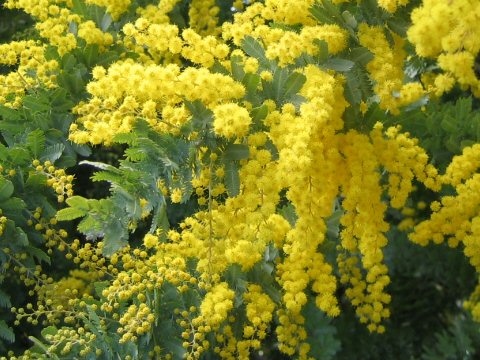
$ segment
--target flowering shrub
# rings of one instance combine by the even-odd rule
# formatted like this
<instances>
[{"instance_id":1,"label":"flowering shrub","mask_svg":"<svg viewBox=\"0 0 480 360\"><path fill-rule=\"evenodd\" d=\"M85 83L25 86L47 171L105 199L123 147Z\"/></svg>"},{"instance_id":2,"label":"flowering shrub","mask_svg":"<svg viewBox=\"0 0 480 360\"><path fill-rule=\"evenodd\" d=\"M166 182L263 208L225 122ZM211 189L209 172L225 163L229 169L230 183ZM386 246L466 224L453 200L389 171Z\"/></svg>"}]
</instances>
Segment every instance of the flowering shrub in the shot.
<instances>
[{"instance_id":1,"label":"flowering shrub","mask_svg":"<svg viewBox=\"0 0 480 360\"><path fill-rule=\"evenodd\" d=\"M480 1L350 1L276 0L254 1L6 0L5 7L24 11L36 21L33 38L0 44L4 69L0 77L0 257L5 285L0 293L0 306L11 308L15 319L0 321L0 336L6 344L14 341L14 329L30 323L32 347L22 353L8 352L10 359L96 359L197 358L247 359L267 352L271 358L286 356L299 359L350 358L345 322L369 333L365 339L388 339L389 325L397 323L395 292L402 280L402 266L413 265L421 277L422 264L407 262L404 253L421 251L417 244L439 253L434 266L451 265L464 270L463 282L442 314L455 317L436 326L436 339L449 338L448 325L462 329L456 336L480 342L473 320L480 321L480 286L473 287L480 271L479 216L480 119L477 113L480 84L478 70ZM429 344L422 357L437 357L434 339L411 350L412 357ZM20 278L29 297L14 299L9 286ZM454 355L475 352L450 341L447 348ZM110 184L108 193L99 190L97 182ZM92 183L86 183L85 172L93 168ZM464 250L461 257L447 247Z\"/></svg>"}]
</instances>

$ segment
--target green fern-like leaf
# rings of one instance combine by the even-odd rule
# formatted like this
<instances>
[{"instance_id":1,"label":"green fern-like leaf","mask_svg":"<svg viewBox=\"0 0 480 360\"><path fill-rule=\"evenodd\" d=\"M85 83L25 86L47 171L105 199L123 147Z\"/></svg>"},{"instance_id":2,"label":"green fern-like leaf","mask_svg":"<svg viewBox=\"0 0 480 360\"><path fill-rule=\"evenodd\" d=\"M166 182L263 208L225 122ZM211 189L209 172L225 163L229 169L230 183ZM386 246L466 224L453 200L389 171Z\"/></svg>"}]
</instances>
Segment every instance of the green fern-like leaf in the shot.
<instances>
[{"instance_id":1,"label":"green fern-like leaf","mask_svg":"<svg viewBox=\"0 0 480 360\"><path fill-rule=\"evenodd\" d=\"M6 308L10 308L12 306L10 298L10 296L1 289L0 290L0 307Z\"/></svg>"},{"instance_id":2,"label":"green fern-like leaf","mask_svg":"<svg viewBox=\"0 0 480 360\"><path fill-rule=\"evenodd\" d=\"M64 208L66 209L62 209L57 212L56 217L58 221L67 221L75 219L82 217L86 215L86 211L81 209L75 208Z\"/></svg>"},{"instance_id":3,"label":"green fern-like leaf","mask_svg":"<svg viewBox=\"0 0 480 360\"><path fill-rule=\"evenodd\" d=\"M455 318L451 326L436 333L434 337L435 339L433 346L425 346L422 360L454 360L461 359L466 360L473 359L477 359L479 354L478 352L480 341L479 326L473 320L462 315Z\"/></svg>"},{"instance_id":4,"label":"green fern-like leaf","mask_svg":"<svg viewBox=\"0 0 480 360\"><path fill-rule=\"evenodd\" d=\"M30 150L35 158L36 158L40 155L44 148L46 139L45 135L43 131L39 129L36 129L28 134L27 139L27 146Z\"/></svg>"},{"instance_id":5,"label":"green fern-like leaf","mask_svg":"<svg viewBox=\"0 0 480 360\"><path fill-rule=\"evenodd\" d=\"M4 320L0 320L0 338L8 342L13 343L15 340L15 335L12 329L8 326Z\"/></svg>"}]
</instances>

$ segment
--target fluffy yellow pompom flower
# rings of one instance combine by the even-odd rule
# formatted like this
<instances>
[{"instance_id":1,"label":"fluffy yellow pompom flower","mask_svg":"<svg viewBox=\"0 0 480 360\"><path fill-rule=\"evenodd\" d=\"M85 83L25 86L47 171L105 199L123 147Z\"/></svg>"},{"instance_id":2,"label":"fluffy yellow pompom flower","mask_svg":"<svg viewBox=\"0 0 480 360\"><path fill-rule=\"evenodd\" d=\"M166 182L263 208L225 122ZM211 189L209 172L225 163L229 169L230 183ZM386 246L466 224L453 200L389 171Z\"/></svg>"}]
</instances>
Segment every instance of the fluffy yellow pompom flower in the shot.
<instances>
[{"instance_id":1,"label":"fluffy yellow pompom flower","mask_svg":"<svg viewBox=\"0 0 480 360\"><path fill-rule=\"evenodd\" d=\"M182 198L182 190L178 188L176 188L172 191L171 196L171 201L174 203L180 203Z\"/></svg>"},{"instance_id":2,"label":"fluffy yellow pompom flower","mask_svg":"<svg viewBox=\"0 0 480 360\"><path fill-rule=\"evenodd\" d=\"M229 288L227 283L223 282L214 286L211 291L207 293L201 305L200 304L201 315L198 319L202 320L213 329L217 329L223 321L227 319L229 311L233 308L233 301L235 294L235 292Z\"/></svg>"},{"instance_id":3,"label":"fluffy yellow pompom flower","mask_svg":"<svg viewBox=\"0 0 480 360\"><path fill-rule=\"evenodd\" d=\"M146 234L143 240L145 247L149 249L154 247L158 245L158 237L152 234Z\"/></svg>"},{"instance_id":4,"label":"fluffy yellow pompom flower","mask_svg":"<svg viewBox=\"0 0 480 360\"><path fill-rule=\"evenodd\" d=\"M398 6L404 6L408 4L409 0L379 0L378 3L380 7L391 13L393 13L397 11Z\"/></svg>"},{"instance_id":5,"label":"fluffy yellow pompom flower","mask_svg":"<svg viewBox=\"0 0 480 360\"><path fill-rule=\"evenodd\" d=\"M113 19L116 20L124 13L127 11L129 6L130 6L131 0L87 0L86 3L89 4L93 4L101 7L105 7L107 11L107 12L111 14Z\"/></svg>"},{"instance_id":6,"label":"fluffy yellow pompom flower","mask_svg":"<svg viewBox=\"0 0 480 360\"><path fill-rule=\"evenodd\" d=\"M430 0L424 0L421 5L412 11L411 15L412 25L407 32L408 39L415 47L416 53L421 56L436 59L440 68L446 76L440 78L434 90L437 96L450 90L455 82L464 88L470 88L476 97L480 97L480 82L475 73L475 60L480 51L479 29L478 24L480 17L480 2L465 0L440 1Z\"/></svg>"},{"instance_id":7,"label":"fluffy yellow pompom flower","mask_svg":"<svg viewBox=\"0 0 480 360\"><path fill-rule=\"evenodd\" d=\"M229 138L245 136L248 132L249 126L251 123L251 117L246 109L234 103L229 103L216 106L213 111L215 117L213 125L214 125L215 134Z\"/></svg>"}]
</instances>

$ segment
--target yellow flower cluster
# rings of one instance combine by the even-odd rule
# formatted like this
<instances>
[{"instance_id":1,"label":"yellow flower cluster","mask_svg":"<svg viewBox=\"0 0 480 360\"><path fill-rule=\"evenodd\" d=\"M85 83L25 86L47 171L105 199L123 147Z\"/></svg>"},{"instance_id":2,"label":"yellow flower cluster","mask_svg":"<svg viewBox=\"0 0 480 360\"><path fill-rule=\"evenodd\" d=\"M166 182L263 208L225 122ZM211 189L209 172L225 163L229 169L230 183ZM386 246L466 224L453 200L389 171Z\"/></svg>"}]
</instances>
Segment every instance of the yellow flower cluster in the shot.
<instances>
[{"instance_id":1,"label":"yellow flower cluster","mask_svg":"<svg viewBox=\"0 0 480 360\"><path fill-rule=\"evenodd\" d=\"M63 202L67 198L73 196L73 185L72 183L74 179L74 175L67 175L64 169L60 169L55 167L50 161L45 161L42 165L39 160L33 160L32 164L36 171L46 175L47 177L47 185L54 189L54 190L57 195L57 200L59 203Z\"/></svg>"},{"instance_id":2,"label":"yellow flower cluster","mask_svg":"<svg viewBox=\"0 0 480 360\"><path fill-rule=\"evenodd\" d=\"M344 198L342 205L345 212L340 221L344 228L341 232L341 246L337 260L341 276L341 282L350 286L345 293L355 307L361 322L366 322L370 331L382 332L386 329L380 324L383 318L389 317L389 311L386 307L390 301L390 296L383 291L390 281L387 273L388 269L383 263L382 248L388 243L384 233L388 230L388 224L383 220L387 205L381 201L383 190L380 184L380 168L383 167L389 173L387 191L390 196L390 206L397 208L403 207L409 194L413 189L412 183L415 178L427 187L437 191L440 189L440 181L436 169L428 163L428 157L423 149L418 146L416 139L410 139L407 133L399 133L399 127L391 127L384 133L381 125L377 124L370 134L370 138L352 131L343 136L341 151L346 160L346 168L350 171L342 185ZM364 279L360 265L367 272Z\"/></svg>"},{"instance_id":3,"label":"yellow flower cluster","mask_svg":"<svg viewBox=\"0 0 480 360\"><path fill-rule=\"evenodd\" d=\"M435 191L440 190L440 179L436 168L432 165L428 163L428 156L423 148L417 146L418 140L410 138L408 133L400 133L400 126L388 128L384 137L383 130L383 126L378 122L370 134L375 150L380 162L388 172L388 180L389 182L388 193L390 197L390 205L395 208L402 208L413 189L412 182L414 178L422 182L426 187Z\"/></svg>"},{"instance_id":4,"label":"yellow flower cluster","mask_svg":"<svg viewBox=\"0 0 480 360\"><path fill-rule=\"evenodd\" d=\"M480 284L478 284L475 288L474 290L467 301L465 301L463 305L465 309L469 310L471 312L472 316L475 321L480 322Z\"/></svg>"},{"instance_id":5,"label":"yellow flower cluster","mask_svg":"<svg viewBox=\"0 0 480 360\"><path fill-rule=\"evenodd\" d=\"M248 35L251 35L258 38L260 33L269 33L271 32L270 28L266 25L266 20L261 16L264 6L261 2L257 2L244 9L246 10L235 14L233 23L227 22L222 25L222 37L226 40L232 39L235 45L240 45L243 38Z\"/></svg>"},{"instance_id":6,"label":"yellow flower cluster","mask_svg":"<svg viewBox=\"0 0 480 360\"><path fill-rule=\"evenodd\" d=\"M266 48L266 56L271 59L279 58L279 66L284 66L288 64L292 64L303 53L311 55L316 55L319 50L318 46L315 44L315 40L324 40L328 45L329 54L336 54L345 49L347 42L347 32L337 25L320 25L318 26L304 26L299 34L292 31L284 31L276 41L269 43Z\"/></svg>"},{"instance_id":7,"label":"yellow flower cluster","mask_svg":"<svg viewBox=\"0 0 480 360\"><path fill-rule=\"evenodd\" d=\"M409 2L409 0L378 0L378 5L389 12L392 13L396 12L398 7L407 5Z\"/></svg>"},{"instance_id":8,"label":"yellow flower cluster","mask_svg":"<svg viewBox=\"0 0 480 360\"><path fill-rule=\"evenodd\" d=\"M217 135L226 137L227 138L231 138L235 137L240 138L247 134L252 120L247 110L244 108L234 103L228 103L216 106L213 110L214 116L214 130Z\"/></svg>"},{"instance_id":9,"label":"yellow flower cluster","mask_svg":"<svg viewBox=\"0 0 480 360\"><path fill-rule=\"evenodd\" d=\"M37 46L36 42L32 40L27 40L23 41L13 41L9 43L0 45L0 50L3 56L0 59L1 64L12 66L17 64L19 62L25 62L28 58L25 57L25 53L29 53L27 51Z\"/></svg>"},{"instance_id":10,"label":"yellow flower cluster","mask_svg":"<svg viewBox=\"0 0 480 360\"><path fill-rule=\"evenodd\" d=\"M478 195L478 191L480 184L480 174L475 172L478 167L478 155L479 147L475 144L474 146L465 148L462 155L456 156L453 160L443 176L440 177L443 183L454 186L457 195L443 196L440 202L432 202L431 207L433 212L430 219L422 222L416 226L414 231L410 236L411 240L421 245L427 245L431 240L438 244L443 242L447 236L449 246L455 247L462 241L466 247L465 251L467 252L467 245L465 242L469 243L468 247L474 248L474 243L471 234L473 234L473 222L477 218L477 214L480 203L480 199ZM474 255L471 250L468 250L470 257Z\"/></svg>"},{"instance_id":11,"label":"yellow flower cluster","mask_svg":"<svg viewBox=\"0 0 480 360\"><path fill-rule=\"evenodd\" d=\"M319 50L314 40L322 40L327 42L330 54L335 54L343 50L346 45L347 33L337 25L330 25L326 24L316 25L309 14L307 4L314 1L268 1L264 4L256 3L248 7L244 12L235 14L235 21L231 23L224 23L222 30L222 35L225 40L232 39L235 44L239 45L244 37L249 35L262 40L265 46L267 58L279 60L280 67L290 64L303 53L315 55ZM305 25L299 33L270 27L266 24L271 20L287 23L297 24L301 22Z\"/></svg>"},{"instance_id":12,"label":"yellow flower cluster","mask_svg":"<svg viewBox=\"0 0 480 360\"><path fill-rule=\"evenodd\" d=\"M309 8L314 4L314 0L299 0L295 1L287 0L266 0L262 15L265 19L280 23L283 23L291 25L300 24L307 25L311 25L315 24L315 21L309 12Z\"/></svg>"},{"instance_id":13,"label":"yellow flower cluster","mask_svg":"<svg viewBox=\"0 0 480 360\"><path fill-rule=\"evenodd\" d=\"M404 73L403 66L406 54L403 49L404 41L401 37L393 33L394 45L392 48L386 38L382 28L378 26L369 26L362 23L359 27L358 35L360 43L374 54L374 58L367 65L367 69L371 77L375 83L374 88L375 94L380 98L380 107L395 114L399 114L399 107L410 104L420 99L426 93L419 82L414 82L403 84Z\"/></svg>"},{"instance_id":14,"label":"yellow flower cluster","mask_svg":"<svg viewBox=\"0 0 480 360\"><path fill-rule=\"evenodd\" d=\"M172 192L170 197L173 204L174 203L180 203L182 198L182 190L178 188L174 188Z\"/></svg>"},{"instance_id":15,"label":"yellow flower cluster","mask_svg":"<svg viewBox=\"0 0 480 360\"><path fill-rule=\"evenodd\" d=\"M480 164L478 159L479 149L478 144L471 147L466 147L461 155L455 157L447 168L444 175L440 177L443 183L454 187L456 195L443 196L440 202L435 201L431 205L432 214L429 219L422 222L415 226L414 230L409 236L410 240L423 246L427 245L431 241L437 244L443 243L446 239L450 247L456 247L462 242L464 246L464 252L478 272L480 271L480 247L478 240L480 233L480 218L477 213L480 206L480 175L476 172ZM479 292L480 286L478 286L465 303L465 308L471 311L474 318L479 322L480 316L480 302Z\"/></svg>"},{"instance_id":16,"label":"yellow flower cluster","mask_svg":"<svg viewBox=\"0 0 480 360\"><path fill-rule=\"evenodd\" d=\"M24 41L15 41L5 44L0 44L0 52L3 56L0 59L0 64L18 68L6 74L0 74L0 104L15 108L21 106L21 99L27 90L39 85L50 87L54 86L55 72L58 66L57 62L53 60L47 61L44 55L45 46L33 40L28 40ZM13 100L8 98L13 96Z\"/></svg>"},{"instance_id":17,"label":"yellow flower cluster","mask_svg":"<svg viewBox=\"0 0 480 360\"><path fill-rule=\"evenodd\" d=\"M122 30L126 37L123 40L124 44L129 48L133 50L138 54L142 56L141 58L146 64L154 60L157 64L167 57L180 53L182 49L182 41L179 36L178 27L167 23L156 23L152 22L146 18L140 17L133 23L127 23ZM145 51L148 52L148 56L144 55Z\"/></svg>"},{"instance_id":18,"label":"yellow flower cluster","mask_svg":"<svg viewBox=\"0 0 480 360\"><path fill-rule=\"evenodd\" d=\"M210 347L210 341L206 339L205 335L211 331L210 326L201 325L201 319L194 315L198 314L197 307L191 305L187 310L186 306L183 310L179 308L174 309L174 314L177 315L176 323L184 329L180 337L184 340L182 346L189 352L185 354L185 359L191 360L200 358L201 354Z\"/></svg>"},{"instance_id":19,"label":"yellow flower cluster","mask_svg":"<svg viewBox=\"0 0 480 360\"><path fill-rule=\"evenodd\" d=\"M45 350L50 353L58 352L58 349L61 349L61 356L68 356L68 355L74 347L80 345L84 347L84 348L78 352L81 357L85 357L90 354L99 357L103 353L101 349L94 349L90 344L95 341L96 335L82 327L73 330L71 327L63 327L58 330L56 334L46 334L45 339L49 342L49 346L45 347ZM10 350L8 360L28 360L36 356L31 350L27 350L22 355L14 356L14 352ZM1 360L7 360L6 356L1 358ZM105 321L101 320L102 324Z\"/></svg>"},{"instance_id":20,"label":"yellow flower cluster","mask_svg":"<svg viewBox=\"0 0 480 360\"><path fill-rule=\"evenodd\" d=\"M204 67L209 68L214 65L215 59L222 60L226 58L230 50L228 46L219 42L216 37L210 35L203 38L192 29L186 29L181 33L184 40L184 46L182 50L182 55L184 58L189 60Z\"/></svg>"},{"instance_id":21,"label":"yellow flower cluster","mask_svg":"<svg viewBox=\"0 0 480 360\"><path fill-rule=\"evenodd\" d=\"M73 261L74 264L78 264L80 269L85 269L96 275L90 277L90 280L94 280L98 276L99 278L108 273L114 275L118 274L118 269L114 267L115 262L111 259L110 265L102 254L103 244L102 240L95 245L89 242L85 243L81 247L80 240L76 239L70 244L61 241L58 248L61 251L67 251L65 257Z\"/></svg>"},{"instance_id":22,"label":"yellow flower cluster","mask_svg":"<svg viewBox=\"0 0 480 360\"><path fill-rule=\"evenodd\" d=\"M221 336L218 332L216 338L219 345L213 350L223 359L249 359L252 350L258 350L261 345L261 340L265 339L269 323L272 321L275 304L268 295L264 294L261 287L255 284L250 284L243 296L244 301L246 304L246 316L249 322L244 325L243 330L243 338L239 339L234 336L230 325L225 325Z\"/></svg>"},{"instance_id":23,"label":"yellow flower cluster","mask_svg":"<svg viewBox=\"0 0 480 360\"><path fill-rule=\"evenodd\" d=\"M452 185L453 186L457 186L462 182L472 177L480 167L480 144L475 144L470 147L465 147L461 155L455 156L454 157L448 166L445 172L441 177L443 183Z\"/></svg>"},{"instance_id":24,"label":"yellow flower cluster","mask_svg":"<svg viewBox=\"0 0 480 360\"><path fill-rule=\"evenodd\" d=\"M106 11L112 16L113 20L118 20L120 16L126 12L131 4L131 0L84 0L88 4L93 4L102 7L106 8Z\"/></svg>"},{"instance_id":25,"label":"yellow flower cluster","mask_svg":"<svg viewBox=\"0 0 480 360\"><path fill-rule=\"evenodd\" d=\"M477 25L480 20L480 5L477 1L461 0L446 1L424 0L421 6L413 10L411 15L412 24L407 33L409 41L415 45L416 52L421 56L437 59L438 65L445 72L436 79L434 90L438 96L451 89L455 81L464 89L470 88L476 97L480 97L480 81L475 73L475 61L480 50L480 31Z\"/></svg>"},{"instance_id":26,"label":"yellow flower cluster","mask_svg":"<svg viewBox=\"0 0 480 360\"><path fill-rule=\"evenodd\" d=\"M253 284L248 286L247 292L243 298L246 303L246 315L253 327L249 327L248 329L244 329L244 337L248 338L253 336L255 332L258 332L258 337L261 339L265 338L268 324L271 322L273 316L273 312L275 308L275 304L268 295L263 293L262 288L258 285Z\"/></svg>"},{"instance_id":27,"label":"yellow flower cluster","mask_svg":"<svg viewBox=\"0 0 480 360\"><path fill-rule=\"evenodd\" d=\"M175 244L177 252L181 252L186 257L194 256L199 258L197 268L208 283L214 275L221 274L229 264L239 264L245 272L251 269L262 257L268 244L273 241L281 245L290 225L282 217L274 214L279 198L278 194L280 190L275 164L269 151L263 149L267 137L262 133L255 133L248 136L249 152L249 159L245 160L239 172L241 181L239 194L226 200L221 206L216 199L225 192L223 168L215 169L207 165L198 178L194 179L193 183L196 193L202 196L202 204L208 201L209 211L201 211L191 218L185 219L185 225L181 234L181 242ZM216 158L214 153L210 159Z\"/></svg>"},{"instance_id":28,"label":"yellow flower cluster","mask_svg":"<svg viewBox=\"0 0 480 360\"><path fill-rule=\"evenodd\" d=\"M66 231L54 230L55 223L42 218L42 210L37 208L29 224L43 234L49 248L56 247L81 268L112 279L98 307L120 322L121 342L133 341L151 330L156 317L148 294L169 282L180 293L198 289L203 297L198 310L195 306L176 313L188 359L199 358L210 345L209 333L216 332L216 353L224 359L248 358L251 350L259 348L276 313L279 324L276 328L280 351L307 360L310 348L302 312L312 292L317 307L331 317L340 315L334 266L321 251L327 237L327 221L336 209L342 212L337 262L341 283L361 322L372 332L384 333L383 320L389 317L390 296L385 290L390 281L383 253L389 226L384 217L388 206L400 209L408 217L412 210L404 207L416 181L437 192L443 184L453 185L457 194L432 204L432 217L415 226L410 240L425 246L430 240L440 244L447 236L450 247L462 242L472 264L480 271L480 219L477 215L480 203L480 145L465 149L440 177L417 141L398 127L384 128L378 123L369 134L344 129L343 113L349 105L344 97L344 76L310 65L296 69L307 78L300 92L302 103L275 103L272 99L258 101L267 114L252 127L253 105L245 100L245 87L231 76L213 72L216 60L231 71L228 57L238 59L247 74L259 73L263 81L272 81L272 69L259 69L259 61L231 48L248 35L263 41L268 59L277 59L280 67L293 63L302 53L317 55L316 39L326 41L330 55L345 51L350 35L337 25L317 24L307 10L315 1L268 0L252 4L235 14L233 23L223 24L223 41L218 35L218 8L214 0L192 0L189 10L190 25L180 33L167 16L179 1L165 1L136 10L140 17L122 27L124 38L118 42L139 55L137 60L123 58L107 68L95 67L87 90L90 98L74 107L77 120L71 127L70 141L109 145L116 134L130 132L136 120L144 119L157 131L179 136L181 127L191 119L190 103L198 100L213 113L213 135L248 148L248 156L232 164L238 167L239 184L234 197L226 187L230 173L222 148L195 148L201 171L192 174L192 184L200 209L166 234L166 241L159 242L159 233L144 235L142 248L123 248L108 260L102 256L103 242L81 245L79 240L66 244ZM409 33L416 47L424 46L424 56L436 57L446 73L433 79L435 86L451 87L454 77L460 84L474 87L469 68L479 49L471 36L473 14L460 21L456 15L448 22L464 43L452 44L446 26L437 20L446 14L453 14L466 1L454 0L453 11L427 0L413 17L414 25ZM367 66L382 108L394 114L426 94L420 82L404 83L404 41L394 33L392 46L381 28L361 24L358 33L360 43L375 55ZM98 44L105 49L118 39L70 13L70 2L44 7L33 1L8 0L10 6L23 8L41 20L38 29L62 54L76 47L76 40L66 26L71 22L78 25L78 36L90 44ZM257 284L250 282L242 295L246 319L240 338L233 330L236 292L225 281L225 272L235 266L245 273L254 270L261 261L267 261L281 293L278 304ZM82 294L88 293L88 279L77 276L55 282L41 277L38 269L33 274L48 285L35 288L43 302L63 290L68 298L40 306L51 307L74 322L70 305L80 307ZM0 60L3 64L27 66L17 73L18 78L32 67L46 84L55 64L35 66L28 62L35 57L42 59L44 48L33 42L19 42L0 46L7 56ZM73 194L70 177L50 163L33 162L34 168L48 175L47 184L57 192L60 201ZM116 20L129 9L130 0L88 0L107 9ZM423 44L427 9L433 11L430 21L441 27L441 39L431 44ZM182 202L186 188L168 188L159 180L158 189L174 203ZM409 2L405 0L380 0L378 5L391 12ZM304 26L297 32L271 26L271 22ZM145 218L152 208L147 199L139 200ZM31 286L35 284L22 266L16 269ZM476 291L466 306L478 310ZM200 67L177 65L174 60L182 58ZM195 260L195 278L186 266L189 259ZM284 216L278 213L282 201L288 202ZM274 259L264 260L271 249L279 253ZM0 79L10 87L17 77ZM0 103L6 97L0 89ZM469 66L460 70L462 61ZM120 310L127 301L130 307ZM405 221L404 228L414 225ZM236 9L244 7L236 1ZM55 322L55 316L46 319Z\"/></svg>"},{"instance_id":29,"label":"yellow flower cluster","mask_svg":"<svg viewBox=\"0 0 480 360\"><path fill-rule=\"evenodd\" d=\"M229 312L233 307L234 291L229 288L227 283L223 282L214 286L205 296L200 306L200 313L199 318L204 324L208 326L214 331L218 330L223 322L227 320Z\"/></svg>"},{"instance_id":30,"label":"yellow flower cluster","mask_svg":"<svg viewBox=\"0 0 480 360\"><path fill-rule=\"evenodd\" d=\"M13 9L14 8L20 9L31 15L39 20L35 26L41 37L45 38L50 44L56 46L60 55L64 55L78 45L74 34L69 31L69 26L71 22L80 23L81 21L79 16L72 13L68 7L62 7L57 4L57 1L49 0L43 2L31 0L8 0L5 4L7 8ZM66 3L67 6L73 7L73 3Z\"/></svg>"},{"instance_id":31,"label":"yellow flower cluster","mask_svg":"<svg viewBox=\"0 0 480 360\"><path fill-rule=\"evenodd\" d=\"M62 56L78 46L77 37L83 39L88 44L99 44L101 52L114 43L114 39L111 33L102 31L92 20L84 19L82 14L77 14L73 1L67 1L47 0L43 1L25 0L8 0L4 5L11 9L16 8L24 11L39 20L34 24L41 37L47 40L46 43L55 46L58 52ZM93 4L104 7L112 16L113 20L118 20L119 16L128 10L129 5L130 7L131 0L87 0L86 4Z\"/></svg>"},{"instance_id":32,"label":"yellow flower cluster","mask_svg":"<svg viewBox=\"0 0 480 360\"><path fill-rule=\"evenodd\" d=\"M112 313L118 319L121 315L123 319L121 334L124 341L133 341L133 337L148 332L152 316L149 309L148 293L168 282L177 288L178 292L184 292L198 282L185 269L185 260L165 250L163 244L158 244L158 238L152 235L147 235L146 238L157 242L153 249L153 254L149 255L147 251L138 249L131 250L128 246L120 252L115 253L110 259L110 263L104 272L113 275L113 280L108 287L103 290L102 294L105 299L100 306L101 310ZM133 316L137 310L129 313L117 313L121 303L133 300L139 310L143 309L142 316Z\"/></svg>"},{"instance_id":33,"label":"yellow flower cluster","mask_svg":"<svg viewBox=\"0 0 480 360\"><path fill-rule=\"evenodd\" d=\"M165 66L151 65L143 65L129 61L120 61L109 67L108 71L100 67L95 68L93 74L95 80L88 84L87 89L93 96L89 102L80 104L73 110L80 116L71 127L70 139L76 143L109 144L116 133L123 133L131 131L135 119L143 113L147 114L147 121L160 132L175 132L188 118L185 108L176 106L181 104L183 99L190 101L200 100L208 106L214 107L218 103L242 97L245 91L243 85L234 81L231 77L220 74L211 73L206 68L187 68L181 72L179 67L173 64ZM156 116L162 109L167 116L167 121ZM171 124L170 120L176 121Z\"/></svg>"},{"instance_id":34,"label":"yellow flower cluster","mask_svg":"<svg viewBox=\"0 0 480 360\"><path fill-rule=\"evenodd\" d=\"M307 80L301 93L311 101L301 105L299 116L293 106L288 104L282 108L282 112L274 111L266 118L266 124L270 126L270 135L279 152L278 172L284 187L288 188L287 196L294 206L298 218L294 228L289 231L283 249L287 256L277 269L280 276L280 283L285 291L284 300L289 319L299 319L301 309L307 300L304 290L312 280L312 290L317 293L316 305L333 317L339 313L335 296L336 284L335 277L331 274L332 268L318 251L318 246L323 242L326 229L323 219L331 215L333 202L338 193L338 180L334 179L332 169L337 167L340 157L336 147L335 130L344 126L340 116L346 105L339 82L332 76L312 65L304 69Z\"/></svg>"},{"instance_id":35,"label":"yellow flower cluster","mask_svg":"<svg viewBox=\"0 0 480 360\"><path fill-rule=\"evenodd\" d=\"M141 303L139 306L132 304L119 320L119 322L122 327L118 328L118 333L122 334L120 341L120 343L124 343L130 341L136 341L137 337L142 335L146 333L150 330L152 325L155 320L155 315L151 312L151 308L145 303Z\"/></svg>"},{"instance_id":36,"label":"yellow flower cluster","mask_svg":"<svg viewBox=\"0 0 480 360\"><path fill-rule=\"evenodd\" d=\"M145 247L148 249L156 247L158 244L159 240L158 236L152 235L154 234L146 234L143 241Z\"/></svg>"},{"instance_id":37,"label":"yellow flower cluster","mask_svg":"<svg viewBox=\"0 0 480 360\"><path fill-rule=\"evenodd\" d=\"M199 34L204 36L205 35L216 35L220 33L221 29L217 27L218 19L217 15L220 9L216 4L216 0L192 0L189 9L189 13L188 13L190 21L189 26Z\"/></svg>"},{"instance_id":38,"label":"yellow flower cluster","mask_svg":"<svg viewBox=\"0 0 480 360\"><path fill-rule=\"evenodd\" d=\"M146 19L152 23L157 24L165 24L170 23L170 18L168 15L175 7L181 0L163 0L156 4L150 4L143 8L139 7L136 12L139 16Z\"/></svg>"},{"instance_id":39,"label":"yellow flower cluster","mask_svg":"<svg viewBox=\"0 0 480 360\"><path fill-rule=\"evenodd\" d=\"M87 44L96 44L100 45L100 50L104 49L109 46L113 43L113 36L109 33L105 33L98 28L93 21L90 20L85 22L80 23L78 27L78 37L83 38Z\"/></svg>"},{"instance_id":40,"label":"yellow flower cluster","mask_svg":"<svg viewBox=\"0 0 480 360\"><path fill-rule=\"evenodd\" d=\"M279 341L286 351L300 352L303 348L301 325L303 321L300 312L307 299L304 291L312 281L312 288L318 295L316 300L317 306L331 315L339 314L334 294L336 286L331 267L317 251L317 247L323 240L326 229L323 220L332 214L332 205L339 192L345 197L342 206L346 212L342 220L342 248L349 253L348 257L359 257L361 263L346 261L351 266L343 272L342 281L353 287L347 291L362 321L368 322L370 331L384 332L381 319L389 316L389 311L385 307L391 297L383 291L389 281L381 250L386 244L385 234L389 227L382 218L387 207L382 203L379 170L383 165L401 180L402 186L394 182L387 189L394 197L393 203L397 206L403 204L411 188L414 176L434 188L439 186L435 170L427 165L427 155L407 136L390 129L385 139L380 127L373 132L371 138L351 131L343 136L335 133L343 127L341 116L346 103L342 95L341 80L311 65L303 70L308 79L300 93L310 101L300 106L300 115L293 105L287 104L280 111L272 109L264 123L269 127L269 135L279 152L277 172L282 187L288 188L287 196L294 206L298 218L294 228L288 230L282 248L287 257L277 267L280 283L285 292L283 299L285 315L277 333L289 332L284 338L291 342L295 337L295 347ZM394 149L396 156L383 155L383 149ZM367 272L365 280L360 270L362 266ZM409 173L399 171L405 167ZM346 262L340 258L340 264Z\"/></svg>"},{"instance_id":41,"label":"yellow flower cluster","mask_svg":"<svg viewBox=\"0 0 480 360\"><path fill-rule=\"evenodd\" d=\"M471 265L474 266L477 272L480 272L480 244L478 240L480 235L480 217L477 216L472 219L471 224L470 232L467 234L463 240L464 246L464 251L465 255L469 258Z\"/></svg>"},{"instance_id":42,"label":"yellow flower cluster","mask_svg":"<svg viewBox=\"0 0 480 360\"><path fill-rule=\"evenodd\" d=\"M41 287L37 291L39 303L42 302L45 304L47 309L55 309L62 305L65 309L77 302L77 299L90 293L91 289L92 274L87 273L86 271L78 270L71 270L68 277L65 277L55 282L47 284ZM50 317L49 321L53 321Z\"/></svg>"},{"instance_id":43,"label":"yellow flower cluster","mask_svg":"<svg viewBox=\"0 0 480 360\"><path fill-rule=\"evenodd\" d=\"M303 316L299 314L292 314L280 308L277 313L279 324L276 328L276 332L279 343L278 347L281 352L291 356L297 353L298 355L298 359L307 360L307 355L310 349L310 345L305 341L307 337L307 333L303 325L304 325L305 320Z\"/></svg>"},{"instance_id":44,"label":"yellow flower cluster","mask_svg":"<svg viewBox=\"0 0 480 360\"><path fill-rule=\"evenodd\" d=\"M367 136L351 131L345 135L342 153L346 156L348 172L348 180L342 185L345 198L342 202L342 206L345 212L340 222L345 227L341 232L341 247L347 251L346 259L340 259L340 265L345 260L345 265L339 267L344 271L342 275L342 281L348 280L352 286L345 291L355 308L361 322L368 323L368 330L373 331L383 332L384 328L380 324L383 318L388 317L390 312L384 306L389 303L390 298L384 290L390 281L387 273L387 269L383 262L383 253L382 248L388 243L384 233L390 228L384 220L386 205L381 201L382 189L380 185L380 175L377 171L379 164L375 154L375 150ZM364 280L356 267L357 261L356 257L360 257L362 266L367 273Z\"/></svg>"}]
</instances>

